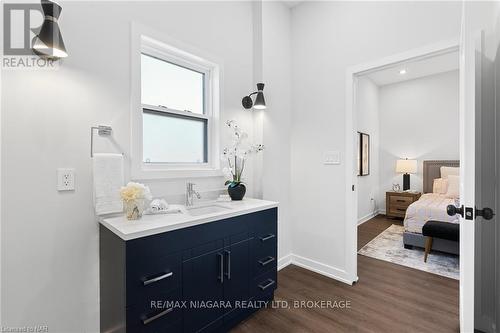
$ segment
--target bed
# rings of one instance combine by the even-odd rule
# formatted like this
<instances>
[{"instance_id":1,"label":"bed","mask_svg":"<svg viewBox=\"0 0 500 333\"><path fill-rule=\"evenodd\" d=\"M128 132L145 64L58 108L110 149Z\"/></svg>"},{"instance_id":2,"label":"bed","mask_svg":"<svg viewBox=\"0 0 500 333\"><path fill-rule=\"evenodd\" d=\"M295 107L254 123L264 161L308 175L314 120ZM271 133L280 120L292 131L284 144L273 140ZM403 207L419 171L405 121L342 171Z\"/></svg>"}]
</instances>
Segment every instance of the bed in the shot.
<instances>
[{"instance_id":1,"label":"bed","mask_svg":"<svg viewBox=\"0 0 500 333\"><path fill-rule=\"evenodd\" d=\"M448 216L445 208L449 205L457 205L456 199L447 198L445 195L432 193L434 179L441 177L440 170L441 166L455 167L459 167L459 161L453 160L439 161L441 160L423 161L423 194L418 201L414 202L408 207L404 221L404 228L403 241L405 248L411 248L415 246L424 248L426 237L422 235L422 227L427 221L432 220L453 223L459 223L459 218L456 216ZM452 241L441 239L435 239L433 243L433 250L441 251L454 254L459 254L459 243Z\"/></svg>"}]
</instances>

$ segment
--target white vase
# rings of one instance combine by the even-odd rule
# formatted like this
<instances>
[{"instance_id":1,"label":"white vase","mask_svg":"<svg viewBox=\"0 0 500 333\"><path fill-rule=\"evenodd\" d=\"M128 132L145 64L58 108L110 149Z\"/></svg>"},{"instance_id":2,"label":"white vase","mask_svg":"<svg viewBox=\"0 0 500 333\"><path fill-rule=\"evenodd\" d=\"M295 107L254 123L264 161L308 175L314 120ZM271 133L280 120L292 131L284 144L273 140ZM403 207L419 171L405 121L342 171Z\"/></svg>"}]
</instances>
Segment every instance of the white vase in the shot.
<instances>
[{"instance_id":1,"label":"white vase","mask_svg":"<svg viewBox=\"0 0 500 333\"><path fill-rule=\"evenodd\" d=\"M124 209L126 216L128 220L137 220L141 218L144 210L144 200L127 200L129 201L124 201Z\"/></svg>"}]
</instances>

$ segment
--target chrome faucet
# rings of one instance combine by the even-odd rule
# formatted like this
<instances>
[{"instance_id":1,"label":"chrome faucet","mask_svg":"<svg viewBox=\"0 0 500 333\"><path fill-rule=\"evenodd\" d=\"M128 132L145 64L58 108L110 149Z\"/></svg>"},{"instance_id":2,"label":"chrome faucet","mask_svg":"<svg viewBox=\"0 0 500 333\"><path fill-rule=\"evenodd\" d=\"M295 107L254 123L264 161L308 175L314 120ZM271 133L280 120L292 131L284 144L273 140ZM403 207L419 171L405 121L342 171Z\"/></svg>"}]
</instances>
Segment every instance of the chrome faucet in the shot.
<instances>
[{"instance_id":1,"label":"chrome faucet","mask_svg":"<svg viewBox=\"0 0 500 333\"><path fill-rule=\"evenodd\" d=\"M194 201L194 197L192 196L196 196L199 200L201 197L201 196L195 189L194 191L194 187L196 184L189 182L187 182L186 185L186 197L185 206L190 207L188 206L193 206Z\"/></svg>"}]
</instances>

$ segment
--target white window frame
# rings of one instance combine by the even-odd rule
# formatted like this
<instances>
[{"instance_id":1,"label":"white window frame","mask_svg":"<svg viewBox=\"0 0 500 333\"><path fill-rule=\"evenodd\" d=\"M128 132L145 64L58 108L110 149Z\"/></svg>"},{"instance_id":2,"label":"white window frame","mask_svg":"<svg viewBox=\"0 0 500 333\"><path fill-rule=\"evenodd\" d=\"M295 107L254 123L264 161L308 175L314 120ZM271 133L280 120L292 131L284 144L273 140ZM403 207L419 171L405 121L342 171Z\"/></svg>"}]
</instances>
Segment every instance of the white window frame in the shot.
<instances>
[{"instance_id":1,"label":"white window frame","mask_svg":"<svg viewBox=\"0 0 500 333\"><path fill-rule=\"evenodd\" d=\"M221 90L221 62L206 53L167 37L163 34L137 23L132 23L131 60L131 179L193 178L200 177L210 177L221 176L220 163L219 133ZM207 163L143 163L143 108L155 111L207 120ZM141 95L141 57L142 53L204 74L204 114L191 113L186 111L170 109L163 107L142 104Z\"/></svg>"}]
</instances>

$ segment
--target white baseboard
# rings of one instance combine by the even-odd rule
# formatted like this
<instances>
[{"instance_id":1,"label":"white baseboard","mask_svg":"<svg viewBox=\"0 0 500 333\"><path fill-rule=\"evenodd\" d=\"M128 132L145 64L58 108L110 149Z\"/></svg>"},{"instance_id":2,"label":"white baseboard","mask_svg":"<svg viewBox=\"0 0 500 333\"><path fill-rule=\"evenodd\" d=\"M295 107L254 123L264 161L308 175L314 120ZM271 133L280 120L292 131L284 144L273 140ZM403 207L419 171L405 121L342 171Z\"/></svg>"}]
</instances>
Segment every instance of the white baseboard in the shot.
<instances>
[{"instance_id":1,"label":"white baseboard","mask_svg":"<svg viewBox=\"0 0 500 333\"><path fill-rule=\"evenodd\" d=\"M358 220L358 226L362 224L371 219L380 213L379 210L375 210L374 212L370 213L359 219Z\"/></svg>"},{"instance_id":2,"label":"white baseboard","mask_svg":"<svg viewBox=\"0 0 500 333\"><path fill-rule=\"evenodd\" d=\"M277 264L278 268L277 266L278 271L284 268L292 263L292 254L289 254L279 259Z\"/></svg>"},{"instance_id":3,"label":"white baseboard","mask_svg":"<svg viewBox=\"0 0 500 333\"><path fill-rule=\"evenodd\" d=\"M352 285L354 281L351 279L345 271L307 258L292 254L289 254L278 260L278 271L291 264L292 264L328 277L350 285Z\"/></svg>"}]
</instances>

